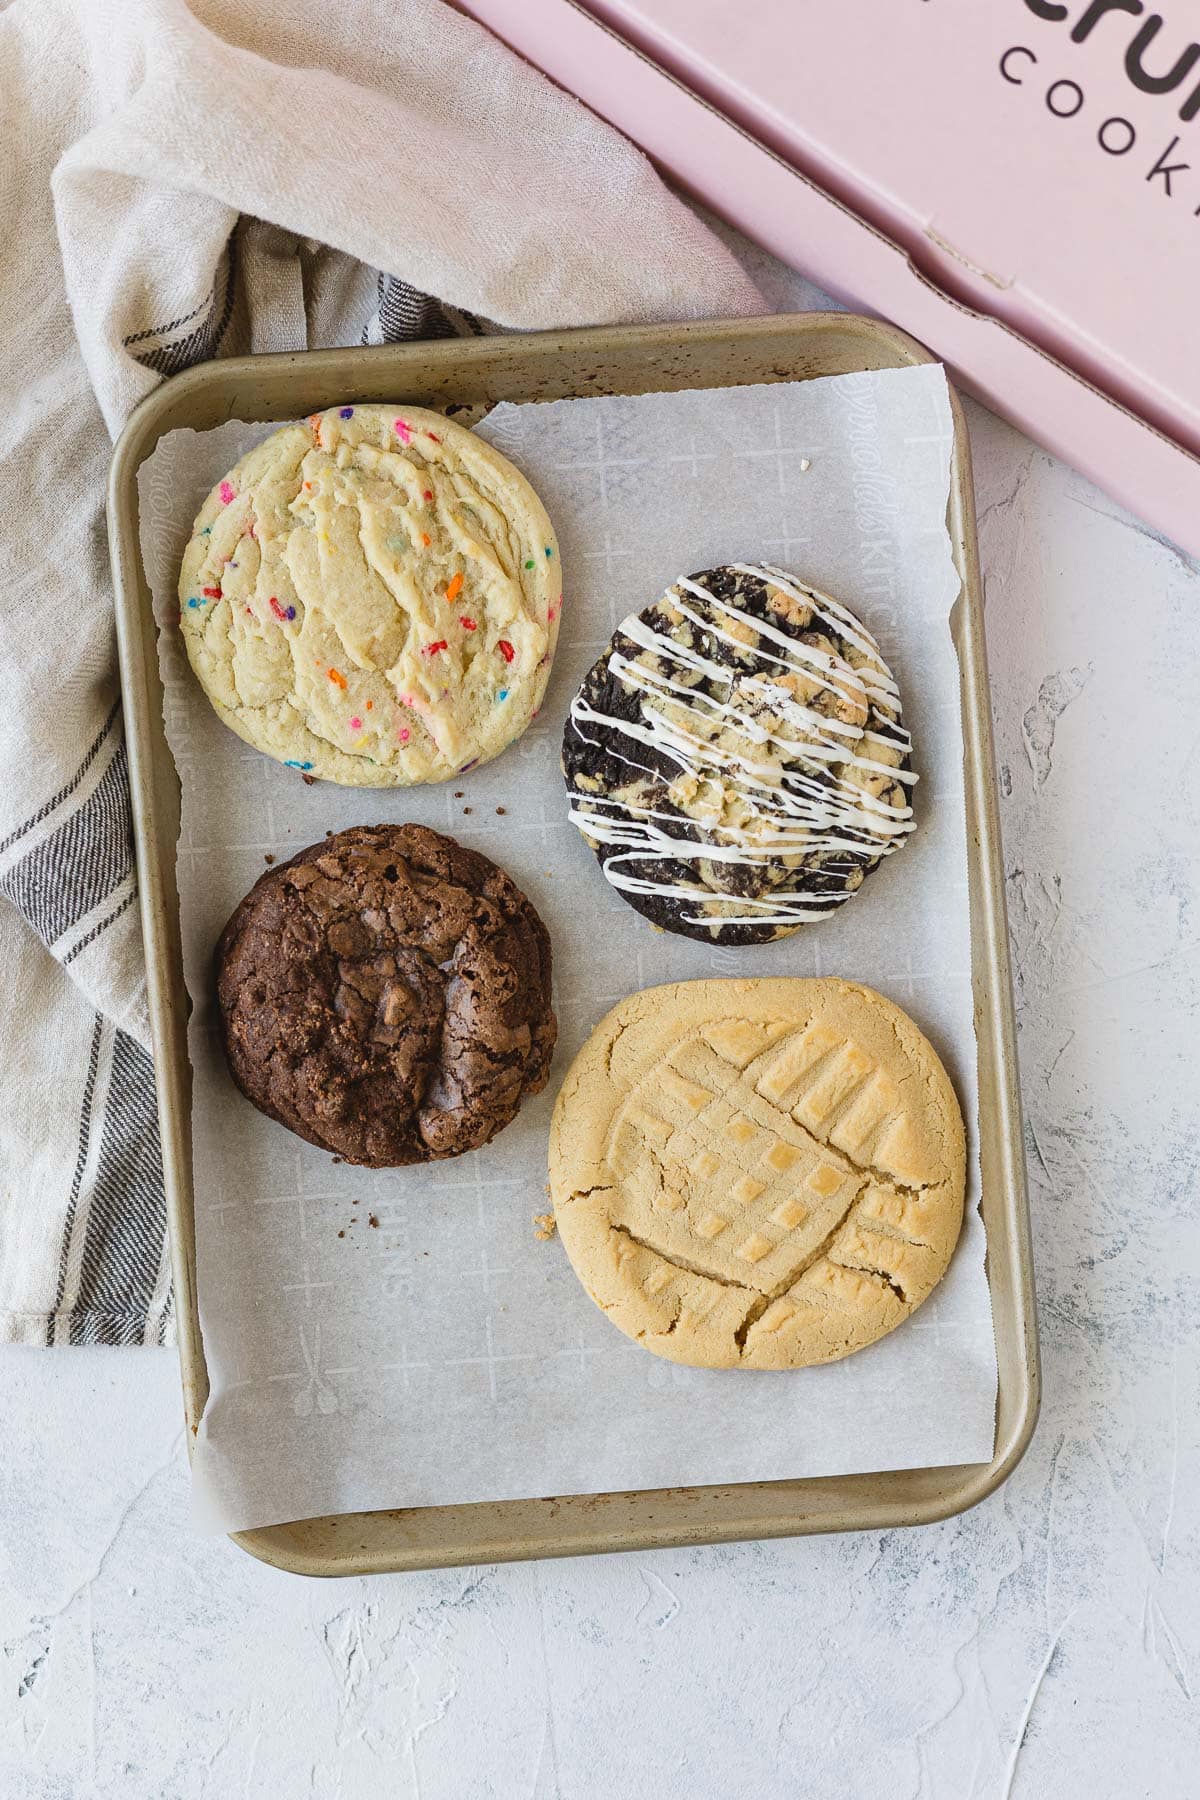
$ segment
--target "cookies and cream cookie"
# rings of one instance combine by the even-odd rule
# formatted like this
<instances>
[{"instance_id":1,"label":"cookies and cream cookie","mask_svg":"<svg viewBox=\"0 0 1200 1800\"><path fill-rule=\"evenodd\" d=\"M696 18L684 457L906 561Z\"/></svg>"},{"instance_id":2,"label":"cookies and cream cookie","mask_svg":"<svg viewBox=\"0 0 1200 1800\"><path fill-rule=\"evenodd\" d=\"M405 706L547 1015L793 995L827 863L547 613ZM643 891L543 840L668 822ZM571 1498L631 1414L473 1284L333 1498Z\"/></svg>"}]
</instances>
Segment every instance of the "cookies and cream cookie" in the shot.
<instances>
[{"instance_id":1,"label":"cookies and cream cookie","mask_svg":"<svg viewBox=\"0 0 1200 1800\"><path fill-rule=\"evenodd\" d=\"M441 780L495 756L525 729L545 690L558 630L562 588L556 539L544 509L526 479L487 442L435 413L405 406L345 405L283 428L245 455L205 500L183 558L180 581L181 628L191 665L220 718L249 743L290 766L342 784L389 786Z\"/></svg>"},{"instance_id":2,"label":"cookies and cream cookie","mask_svg":"<svg viewBox=\"0 0 1200 1800\"><path fill-rule=\"evenodd\" d=\"M845 606L775 567L735 564L679 578L656 604L624 621L582 684L565 727L562 757L572 820L595 851L607 879L630 905L667 930L707 941L743 945L779 938L838 909L912 830L910 737L902 724L898 687L870 633Z\"/></svg>"},{"instance_id":3,"label":"cookies and cream cookie","mask_svg":"<svg viewBox=\"0 0 1200 1800\"><path fill-rule=\"evenodd\" d=\"M952 1085L931 1045L904 1011L871 989L842 980L763 979L684 982L634 993L602 1020L568 1071L557 1100L551 1129L550 1180L559 1236L586 1291L616 1326L647 1349L676 1362L716 1368L791 1369L841 1358L890 1332L924 1301L944 1273L960 1232L965 1190L965 1129Z\"/></svg>"},{"instance_id":4,"label":"cookies and cream cookie","mask_svg":"<svg viewBox=\"0 0 1200 1800\"><path fill-rule=\"evenodd\" d=\"M227 1061L236 1084L258 1108L304 1138L354 1163L383 1168L450 1157L485 1144L514 1117L524 1097L545 1086L555 1039L549 935L533 906L504 871L483 855L423 826L383 826L347 829L266 872L240 904L221 936L216 958L217 990Z\"/></svg>"}]
</instances>

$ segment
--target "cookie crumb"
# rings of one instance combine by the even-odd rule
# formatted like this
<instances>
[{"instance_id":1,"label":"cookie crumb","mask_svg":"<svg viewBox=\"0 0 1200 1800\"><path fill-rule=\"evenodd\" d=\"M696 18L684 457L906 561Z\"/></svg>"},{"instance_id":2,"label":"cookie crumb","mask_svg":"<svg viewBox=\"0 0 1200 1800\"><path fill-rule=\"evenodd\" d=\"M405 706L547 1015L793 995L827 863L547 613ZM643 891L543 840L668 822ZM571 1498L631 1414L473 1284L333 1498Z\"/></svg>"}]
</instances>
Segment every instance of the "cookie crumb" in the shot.
<instances>
[{"instance_id":1,"label":"cookie crumb","mask_svg":"<svg viewBox=\"0 0 1200 1800\"><path fill-rule=\"evenodd\" d=\"M336 1236L340 1239L344 1239L346 1234L344 1229L339 1229Z\"/></svg>"},{"instance_id":2,"label":"cookie crumb","mask_svg":"<svg viewBox=\"0 0 1200 1800\"><path fill-rule=\"evenodd\" d=\"M800 472L804 473L808 472L812 465L811 459L805 457L800 460L799 466Z\"/></svg>"},{"instance_id":3,"label":"cookie crumb","mask_svg":"<svg viewBox=\"0 0 1200 1800\"><path fill-rule=\"evenodd\" d=\"M497 815L503 816L506 812L506 808L503 806L497 806L495 810Z\"/></svg>"},{"instance_id":4,"label":"cookie crumb","mask_svg":"<svg viewBox=\"0 0 1200 1800\"><path fill-rule=\"evenodd\" d=\"M270 853L264 853L264 862L269 865L274 864L276 860L275 854Z\"/></svg>"},{"instance_id":5,"label":"cookie crumb","mask_svg":"<svg viewBox=\"0 0 1200 1800\"><path fill-rule=\"evenodd\" d=\"M337 1155L333 1156L332 1161L335 1166L343 1164L345 1160L343 1157Z\"/></svg>"},{"instance_id":6,"label":"cookie crumb","mask_svg":"<svg viewBox=\"0 0 1200 1800\"><path fill-rule=\"evenodd\" d=\"M307 786L315 785L317 778L307 773L301 773L301 779Z\"/></svg>"},{"instance_id":7,"label":"cookie crumb","mask_svg":"<svg viewBox=\"0 0 1200 1800\"><path fill-rule=\"evenodd\" d=\"M368 1223L371 1228L378 1229L380 1222L378 1218L375 1214L371 1213L368 1216Z\"/></svg>"},{"instance_id":8,"label":"cookie crumb","mask_svg":"<svg viewBox=\"0 0 1200 1800\"><path fill-rule=\"evenodd\" d=\"M469 806L462 808L464 816L471 814L473 809Z\"/></svg>"},{"instance_id":9,"label":"cookie crumb","mask_svg":"<svg viewBox=\"0 0 1200 1800\"><path fill-rule=\"evenodd\" d=\"M452 796L456 799L460 799L464 797L464 790L455 790Z\"/></svg>"},{"instance_id":10,"label":"cookie crumb","mask_svg":"<svg viewBox=\"0 0 1200 1800\"><path fill-rule=\"evenodd\" d=\"M557 1228L555 1216L552 1212L533 1214L533 1221L535 1228L535 1238L539 1241L549 1241L555 1234Z\"/></svg>"}]
</instances>

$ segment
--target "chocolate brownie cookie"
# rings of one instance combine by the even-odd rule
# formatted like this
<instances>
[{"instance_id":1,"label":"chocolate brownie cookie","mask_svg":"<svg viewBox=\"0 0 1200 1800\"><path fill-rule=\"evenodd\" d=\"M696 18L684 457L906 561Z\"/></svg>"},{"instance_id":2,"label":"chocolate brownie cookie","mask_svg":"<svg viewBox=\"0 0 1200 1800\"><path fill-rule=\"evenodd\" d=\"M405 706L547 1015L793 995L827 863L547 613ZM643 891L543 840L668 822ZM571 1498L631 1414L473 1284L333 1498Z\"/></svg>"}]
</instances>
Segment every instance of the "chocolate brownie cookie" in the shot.
<instances>
[{"instance_id":1,"label":"chocolate brownie cookie","mask_svg":"<svg viewBox=\"0 0 1200 1800\"><path fill-rule=\"evenodd\" d=\"M557 1027L551 1004L551 948L546 926L510 877L489 859L424 826L381 826L346 829L265 873L237 908L222 934L216 955L217 987L227 1059L235 1082L255 1106L299 1135L357 1165L388 1167L451 1157L485 1144L514 1118L523 1098L546 1083Z\"/></svg>"},{"instance_id":2,"label":"chocolate brownie cookie","mask_svg":"<svg viewBox=\"0 0 1200 1800\"><path fill-rule=\"evenodd\" d=\"M749 946L783 936L838 909L912 829L910 738L902 724L898 688L871 634L843 605L775 567L734 564L679 578L656 604L624 621L576 694L565 730L562 758L572 821L595 851L607 879L630 904L663 929L709 942Z\"/></svg>"}]
</instances>

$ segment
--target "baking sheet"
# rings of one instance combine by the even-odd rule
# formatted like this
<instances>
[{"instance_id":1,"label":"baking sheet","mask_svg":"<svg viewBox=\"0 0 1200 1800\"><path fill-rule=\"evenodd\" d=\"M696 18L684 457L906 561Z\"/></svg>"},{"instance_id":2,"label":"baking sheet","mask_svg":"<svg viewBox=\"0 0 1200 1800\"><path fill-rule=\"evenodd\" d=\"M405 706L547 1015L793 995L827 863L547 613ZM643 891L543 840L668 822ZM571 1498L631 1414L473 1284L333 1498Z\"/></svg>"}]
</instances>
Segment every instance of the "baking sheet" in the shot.
<instances>
[{"instance_id":1,"label":"baking sheet","mask_svg":"<svg viewBox=\"0 0 1200 1800\"><path fill-rule=\"evenodd\" d=\"M198 1293L212 1390L193 1460L198 1521L204 1529L240 1529L311 1514L552 1494L794 1477L987 1460L992 1453L995 1365L975 1157L963 1241L936 1296L893 1337L840 1365L788 1375L693 1371L658 1362L620 1336L585 1297L557 1244L536 1240L531 1216L545 1207L545 1136L556 1080L598 1017L632 987L713 974L849 974L878 986L911 1011L945 1056L972 1124L976 1108L957 665L947 623L958 585L944 523L953 429L942 371L925 366L797 384L499 407L480 428L534 480L556 522L568 583L560 650L541 718L499 762L441 788L388 794L312 786L250 750L219 725L187 671L176 629L175 570L197 506L210 486L267 427L234 424L208 434L170 433L140 472L143 553L159 620L166 726L184 790L178 873L186 976L192 999ZM623 614L645 604L677 574L723 560L776 560L856 605L881 641L899 679L916 745L918 833L833 920L775 946L720 951L654 932L615 896L566 818L556 757L562 718L578 680ZM211 1026L209 963L223 920L265 865L335 828L409 818L450 832L501 860L540 908L554 939L561 1038L552 1085L485 1151L426 1169L377 1173L346 1168L262 1118L231 1088Z\"/></svg>"}]
</instances>

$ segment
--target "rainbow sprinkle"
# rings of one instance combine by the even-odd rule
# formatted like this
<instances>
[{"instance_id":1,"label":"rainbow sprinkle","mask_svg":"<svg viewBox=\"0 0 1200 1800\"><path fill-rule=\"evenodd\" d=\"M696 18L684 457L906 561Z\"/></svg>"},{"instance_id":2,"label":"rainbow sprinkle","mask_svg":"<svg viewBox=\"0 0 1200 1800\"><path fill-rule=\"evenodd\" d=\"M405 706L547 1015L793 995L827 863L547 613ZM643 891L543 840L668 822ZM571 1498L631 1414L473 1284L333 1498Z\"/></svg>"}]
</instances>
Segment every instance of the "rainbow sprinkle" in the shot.
<instances>
[{"instance_id":1,"label":"rainbow sprinkle","mask_svg":"<svg viewBox=\"0 0 1200 1800\"><path fill-rule=\"evenodd\" d=\"M423 499L426 503L432 501L434 497L432 490L423 490Z\"/></svg>"},{"instance_id":2,"label":"rainbow sprinkle","mask_svg":"<svg viewBox=\"0 0 1200 1800\"><path fill-rule=\"evenodd\" d=\"M285 759L285 766L306 772L311 770L313 767L312 761L298 761L289 759Z\"/></svg>"},{"instance_id":3,"label":"rainbow sprinkle","mask_svg":"<svg viewBox=\"0 0 1200 1800\"><path fill-rule=\"evenodd\" d=\"M188 607L193 609L198 608L204 604L204 603L200 598L189 598L187 603Z\"/></svg>"},{"instance_id":4,"label":"rainbow sprinkle","mask_svg":"<svg viewBox=\"0 0 1200 1800\"><path fill-rule=\"evenodd\" d=\"M345 677L336 669L330 668L328 672L329 679L335 683L342 691L346 690L347 684Z\"/></svg>"},{"instance_id":5,"label":"rainbow sprinkle","mask_svg":"<svg viewBox=\"0 0 1200 1800\"><path fill-rule=\"evenodd\" d=\"M545 556L548 558L552 558L553 554L553 549L549 546L545 546Z\"/></svg>"},{"instance_id":6,"label":"rainbow sprinkle","mask_svg":"<svg viewBox=\"0 0 1200 1800\"><path fill-rule=\"evenodd\" d=\"M446 590L446 600L452 604L465 583L461 572L455 574Z\"/></svg>"},{"instance_id":7,"label":"rainbow sprinkle","mask_svg":"<svg viewBox=\"0 0 1200 1800\"><path fill-rule=\"evenodd\" d=\"M354 731L360 731L362 728L362 721L360 717L354 716L349 720L350 729Z\"/></svg>"},{"instance_id":8,"label":"rainbow sprinkle","mask_svg":"<svg viewBox=\"0 0 1200 1800\"><path fill-rule=\"evenodd\" d=\"M344 420L353 417L354 409L352 406L344 406L339 411L339 417Z\"/></svg>"},{"instance_id":9,"label":"rainbow sprinkle","mask_svg":"<svg viewBox=\"0 0 1200 1800\"><path fill-rule=\"evenodd\" d=\"M532 569L536 566L535 559L532 558L525 561L524 567L528 570Z\"/></svg>"},{"instance_id":10,"label":"rainbow sprinkle","mask_svg":"<svg viewBox=\"0 0 1200 1800\"><path fill-rule=\"evenodd\" d=\"M432 442L440 444L441 440L436 434L431 431L426 431L425 434Z\"/></svg>"},{"instance_id":11,"label":"rainbow sprinkle","mask_svg":"<svg viewBox=\"0 0 1200 1800\"><path fill-rule=\"evenodd\" d=\"M477 623L468 616L464 615L459 618L460 625L465 631L473 632L477 630Z\"/></svg>"},{"instance_id":12,"label":"rainbow sprinkle","mask_svg":"<svg viewBox=\"0 0 1200 1800\"><path fill-rule=\"evenodd\" d=\"M271 596L269 602L270 608L275 617L282 622L294 620L296 616L296 608L290 604L285 610L275 596Z\"/></svg>"},{"instance_id":13,"label":"rainbow sprinkle","mask_svg":"<svg viewBox=\"0 0 1200 1800\"><path fill-rule=\"evenodd\" d=\"M503 689L498 692L497 698L498 702L506 701L509 696L509 689Z\"/></svg>"},{"instance_id":14,"label":"rainbow sprinkle","mask_svg":"<svg viewBox=\"0 0 1200 1800\"><path fill-rule=\"evenodd\" d=\"M215 587L206 587L201 590L203 595L208 598L222 598L222 591L219 585Z\"/></svg>"},{"instance_id":15,"label":"rainbow sprinkle","mask_svg":"<svg viewBox=\"0 0 1200 1800\"><path fill-rule=\"evenodd\" d=\"M235 492L231 484L228 480L223 480L219 486L218 493L222 504L227 505L231 503L235 497Z\"/></svg>"},{"instance_id":16,"label":"rainbow sprinkle","mask_svg":"<svg viewBox=\"0 0 1200 1800\"><path fill-rule=\"evenodd\" d=\"M448 649L448 642L445 640L437 640L423 647L421 654L432 656L440 652Z\"/></svg>"},{"instance_id":17,"label":"rainbow sprinkle","mask_svg":"<svg viewBox=\"0 0 1200 1800\"><path fill-rule=\"evenodd\" d=\"M401 727L397 734L400 742L405 743L409 741L410 735L410 730L406 727Z\"/></svg>"},{"instance_id":18,"label":"rainbow sprinkle","mask_svg":"<svg viewBox=\"0 0 1200 1800\"><path fill-rule=\"evenodd\" d=\"M515 652L511 643L506 640L500 639L497 644L497 648L507 664L511 664L514 660Z\"/></svg>"},{"instance_id":19,"label":"rainbow sprinkle","mask_svg":"<svg viewBox=\"0 0 1200 1800\"><path fill-rule=\"evenodd\" d=\"M411 432L407 423L402 418L397 418L394 422L394 430L404 444L407 445L411 443Z\"/></svg>"}]
</instances>

